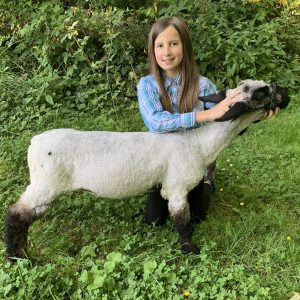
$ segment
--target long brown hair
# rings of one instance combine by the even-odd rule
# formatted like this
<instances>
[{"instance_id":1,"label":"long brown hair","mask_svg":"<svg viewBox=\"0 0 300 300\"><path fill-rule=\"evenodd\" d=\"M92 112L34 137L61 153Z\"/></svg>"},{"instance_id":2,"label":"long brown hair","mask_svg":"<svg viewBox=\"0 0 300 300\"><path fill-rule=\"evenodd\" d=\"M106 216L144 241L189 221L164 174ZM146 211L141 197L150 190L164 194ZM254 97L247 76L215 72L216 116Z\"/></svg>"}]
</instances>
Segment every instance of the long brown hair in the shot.
<instances>
[{"instance_id":1,"label":"long brown hair","mask_svg":"<svg viewBox=\"0 0 300 300\"><path fill-rule=\"evenodd\" d=\"M170 98L164 86L162 72L163 71L158 65L155 58L154 45L157 36L169 26L173 26L180 36L183 48L183 58L181 64L181 88L179 104L179 112L182 113L192 111L195 106L199 93L199 72L194 57L191 39L186 25L184 21L178 17L172 17L168 18L164 18L157 21L152 25L149 35L148 48L148 54L150 62L150 70L159 85L162 106L166 110L172 112L172 106Z\"/></svg>"}]
</instances>

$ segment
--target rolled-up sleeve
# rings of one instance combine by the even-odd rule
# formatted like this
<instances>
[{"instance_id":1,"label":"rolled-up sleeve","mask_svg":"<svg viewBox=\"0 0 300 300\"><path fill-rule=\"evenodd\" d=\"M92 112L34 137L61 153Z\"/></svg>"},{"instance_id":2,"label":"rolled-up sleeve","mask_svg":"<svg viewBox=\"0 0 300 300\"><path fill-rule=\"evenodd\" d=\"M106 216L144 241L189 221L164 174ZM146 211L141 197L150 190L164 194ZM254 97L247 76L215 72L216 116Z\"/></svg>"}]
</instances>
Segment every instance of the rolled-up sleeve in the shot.
<instances>
[{"instance_id":1,"label":"rolled-up sleeve","mask_svg":"<svg viewBox=\"0 0 300 300\"><path fill-rule=\"evenodd\" d=\"M217 89L215 85L208 79L205 77L201 77L200 82L200 96L206 96L210 95L214 93L216 93ZM204 108L207 109L209 109L216 105L216 103L209 102L205 102L204 104Z\"/></svg>"},{"instance_id":2,"label":"rolled-up sleeve","mask_svg":"<svg viewBox=\"0 0 300 300\"><path fill-rule=\"evenodd\" d=\"M154 82L150 77L142 77L139 82L137 87L139 106L140 112L145 124L150 131L158 133L170 132L175 131L182 128L186 129L189 128L193 128L195 125L195 112L185 113L182 114L178 113L171 113L164 110L162 106L160 101L160 97L158 88Z\"/></svg>"}]
</instances>

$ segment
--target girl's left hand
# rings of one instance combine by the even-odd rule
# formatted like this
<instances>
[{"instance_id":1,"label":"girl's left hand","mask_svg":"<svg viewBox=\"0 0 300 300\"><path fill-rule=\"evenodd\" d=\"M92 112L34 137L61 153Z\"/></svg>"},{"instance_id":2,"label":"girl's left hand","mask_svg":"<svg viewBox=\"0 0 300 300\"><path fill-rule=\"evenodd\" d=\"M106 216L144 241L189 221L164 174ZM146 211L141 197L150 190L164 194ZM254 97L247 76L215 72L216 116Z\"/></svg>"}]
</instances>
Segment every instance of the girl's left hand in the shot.
<instances>
[{"instance_id":1,"label":"girl's left hand","mask_svg":"<svg viewBox=\"0 0 300 300\"><path fill-rule=\"evenodd\" d=\"M264 119L269 119L276 116L279 113L280 109L279 107L275 107L275 108L274 112L271 108L268 112L267 111L264 117Z\"/></svg>"}]
</instances>

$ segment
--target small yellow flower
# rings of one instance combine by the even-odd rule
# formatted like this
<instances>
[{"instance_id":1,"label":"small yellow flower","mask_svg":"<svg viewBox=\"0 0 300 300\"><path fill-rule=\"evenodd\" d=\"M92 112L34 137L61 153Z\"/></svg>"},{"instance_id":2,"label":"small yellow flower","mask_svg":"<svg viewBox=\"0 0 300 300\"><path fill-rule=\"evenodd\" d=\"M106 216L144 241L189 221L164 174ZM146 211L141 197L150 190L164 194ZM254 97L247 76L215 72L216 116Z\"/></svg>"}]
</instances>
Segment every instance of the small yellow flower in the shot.
<instances>
[{"instance_id":1,"label":"small yellow flower","mask_svg":"<svg viewBox=\"0 0 300 300\"><path fill-rule=\"evenodd\" d=\"M220 188L220 192L221 192L225 189L222 188Z\"/></svg>"},{"instance_id":2,"label":"small yellow flower","mask_svg":"<svg viewBox=\"0 0 300 300\"><path fill-rule=\"evenodd\" d=\"M291 236L287 236L287 240L290 241L292 240L292 237Z\"/></svg>"},{"instance_id":3,"label":"small yellow flower","mask_svg":"<svg viewBox=\"0 0 300 300\"><path fill-rule=\"evenodd\" d=\"M35 45L31 47L34 49L39 48Z\"/></svg>"},{"instance_id":4,"label":"small yellow flower","mask_svg":"<svg viewBox=\"0 0 300 300\"><path fill-rule=\"evenodd\" d=\"M73 37L74 36L78 36L78 30L77 32L76 30L72 32Z\"/></svg>"},{"instance_id":5,"label":"small yellow flower","mask_svg":"<svg viewBox=\"0 0 300 300\"><path fill-rule=\"evenodd\" d=\"M290 6L291 9L299 8L300 6L300 1L295 1L291 3Z\"/></svg>"},{"instance_id":6,"label":"small yellow flower","mask_svg":"<svg viewBox=\"0 0 300 300\"><path fill-rule=\"evenodd\" d=\"M244 202L240 202L240 206L244 206L246 204Z\"/></svg>"},{"instance_id":7,"label":"small yellow flower","mask_svg":"<svg viewBox=\"0 0 300 300\"><path fill-rule=\"evenodd\" d=\"M183 296L188 297L190 296L190 292L188 290L184 290L183 292Z\"/></svg>"},{"instance_id":8,"label":"small yellow flower","mask_svg":"<svg viewBox=\"0 0 300 300\"><path fill-rule=\"evenodd\" d=\"M288 6L289 2L288 4L288 0L277 0L278 3L283 6Z\"/></svg>"}]
</instances>

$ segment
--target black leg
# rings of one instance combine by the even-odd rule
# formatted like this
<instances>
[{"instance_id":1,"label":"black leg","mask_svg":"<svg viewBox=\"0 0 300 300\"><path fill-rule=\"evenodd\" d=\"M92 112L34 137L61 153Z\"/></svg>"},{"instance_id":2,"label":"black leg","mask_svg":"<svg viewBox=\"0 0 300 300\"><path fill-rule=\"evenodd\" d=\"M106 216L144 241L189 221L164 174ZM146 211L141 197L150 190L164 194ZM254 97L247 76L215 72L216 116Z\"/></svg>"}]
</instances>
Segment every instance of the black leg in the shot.
<instances>
[{"instance_id":1,"label":"black leg","mask_svg":"<svg viewBox=\"0 0 300 300\"><path fill-rule=\"evenodd\" d=\"M16 209L14 204L7 213L5 221L5 238L8 258L17 257L22 258L26 256L28 231L30 224L34 221L35 217L34 214L27 211L20 211Z\"/></svg>"},{"instance_id":2,"label":"black leg","mask_svg":"<svg viewBox=\"0 0 300 300\"><path fill-rule=\"evenodd\" d=\"M185 253L191 253L198 254L200 253L200 249L195 245L191 242L192 236L192 232L191 225L184 211L179 212L175 214L176 215L171 216L176 229L179 235L182 251Z\"/></svg>"},{"instance_id":3,"label":"black leg","mask_svg":"<svg viewBox=\"0 0 300 300\"><path fill-rule=\"evenodd\" d=\"M162 197L160 193L160 189L150 191L147 196L146 211L146 223L150 225L160 226L165 224L168 214L168 202Z\"/></svg>"}]
</instances>

